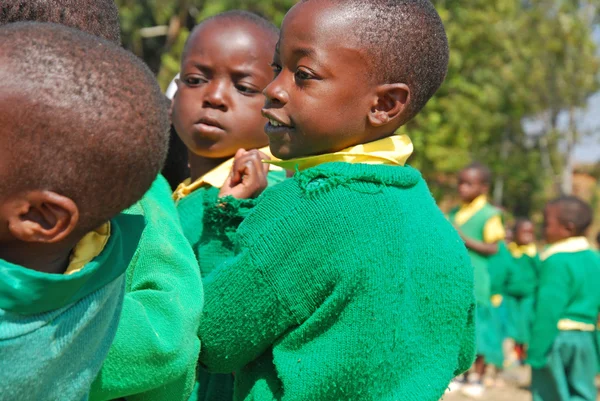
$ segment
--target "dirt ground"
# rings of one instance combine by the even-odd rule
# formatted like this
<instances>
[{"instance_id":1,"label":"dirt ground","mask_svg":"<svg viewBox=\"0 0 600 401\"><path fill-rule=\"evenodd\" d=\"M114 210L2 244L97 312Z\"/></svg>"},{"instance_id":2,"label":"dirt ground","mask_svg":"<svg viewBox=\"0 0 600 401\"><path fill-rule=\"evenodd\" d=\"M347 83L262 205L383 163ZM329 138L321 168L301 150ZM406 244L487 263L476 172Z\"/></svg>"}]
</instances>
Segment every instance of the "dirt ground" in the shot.
<instances>
[{"instance_id":1,"label":"dirt ground","mask_svg":"<svg viewBox=\"0 0 600 401\"><path fill-rule=\"evenodd\" d=\"M530 381L530 372L528 367L516 367L504 372L499 375L499 379L493 387L488 388L484 396L479 400L490 401L531 401L531 396L528 388ZM472 401L472 399L465 396L459 392L449 393L443 398L443 401ZM600 396L597 400L600 401Z\"/></svg>"}]
</instances>

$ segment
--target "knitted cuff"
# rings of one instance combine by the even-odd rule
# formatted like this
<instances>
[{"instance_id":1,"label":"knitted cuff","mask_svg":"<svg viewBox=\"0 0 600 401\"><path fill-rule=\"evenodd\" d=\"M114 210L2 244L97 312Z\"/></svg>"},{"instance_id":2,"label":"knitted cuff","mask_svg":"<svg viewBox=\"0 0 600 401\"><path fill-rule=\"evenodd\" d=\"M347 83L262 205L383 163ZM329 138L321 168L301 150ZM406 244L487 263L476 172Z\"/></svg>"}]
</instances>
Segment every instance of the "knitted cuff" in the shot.
<instances>
[{"instance_id":1,"label":"knitted cuff","mask_svg":"<svg viewBox=\"0 0 600 401\"><path fill-rule=\"evenodd\" d=\"M217 199L216 203L208 206L205 211L205 224L209 224L211 228L215 232L216 236L223 236L232 242L238 227L245 218L252 210L256 204L256 199L237 199L231 196L221 198Z\"/></svg>"}]
</instances>

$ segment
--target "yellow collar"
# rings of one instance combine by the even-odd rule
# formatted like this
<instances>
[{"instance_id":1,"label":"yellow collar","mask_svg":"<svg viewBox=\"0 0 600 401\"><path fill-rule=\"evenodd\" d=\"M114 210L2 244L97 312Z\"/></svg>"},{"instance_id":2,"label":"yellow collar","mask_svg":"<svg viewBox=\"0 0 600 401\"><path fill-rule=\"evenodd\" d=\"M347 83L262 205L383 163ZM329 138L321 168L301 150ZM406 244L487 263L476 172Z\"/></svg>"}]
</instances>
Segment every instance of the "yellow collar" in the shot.
<instances>
[{"instance_id":1,"label":"yellow collar","mask_svg":"<svg viewBox=\"0 0 600 401\"><path fill-rule=\"evenodd\" d=\"M394 135L369 143L356 145L342 150L338 152L280 161L266 161L266 162L283 168L287 170L292 170L296 169L300 171L325 163L332 162L360 163L371 164L380 164L404 166L407 160L413 152L413 145L410 139L407 135Z\"/></svg>"},{"instance_id":2,"label":"yellow collar","mask_svg":"<svg viewBox=\"0 0 600 401\"><path fill-rule=\"evenodd\" d=\"M455 215L454 220L455 223L460 226L464 224L476 214L480 210L486 205L488 201L486 195L480 195L472 201L470 203L466 203L462 205Z\"/></svg>"},{"instance_id":3,"label":"yellow collar","mask_svg":"<svg viewBox=\"0 0 600 401\"><path fill-rule=\"evenodd\" d=\"M524 254L530 257L534 257L537 253L537 249L535 244L519 245L515 242L511 242L508 246L508 248L513 256L516 258L521 258Z\"/></svg>"},{"instance_id":4,"label":"yellow collar","mask_svg":"<svg viewBox=\"0 0 600 401\"><path fill-rule=\"evenodd\" d=\"M222 187L230 173L233 165L234 158L231 158L205 174L192 183L190 178L183 181L174 192L172 196L175 202L179 201L201 187L210 186L218 188ZM258 149L270 157L272 157L269 147L265 147L265 148ZM273 167L273 169L278 169L278 167Z\"/></svg>"},{"instance_id":5,"label":"yellow collar","mask_svg":"<svg viewBox=\"0 0 600 401\"><path fill-rule=\"evenodd\" d=\"M64 274L68 275L76 273L82 269L87 264L101 253L109 240L110 234L110 222L107 222L95 230L85 235L77 244L73 250L70 257L70 262Z\"/></svg>"},{"instance_id":6,"label":"yellow collar","mask_svg":"<svg viewBox=\"0 0 600 401\"><path fill-rule=\"evenodd\" d=\"M545 251L541 253L540 258L542 261L547 259L551 256L555 254L562 253L572 253L579 252L591 249L591 245L586 237L581 236L579 237L572 237L555 243L549 246Z\"/></svg>"}]
</instances>

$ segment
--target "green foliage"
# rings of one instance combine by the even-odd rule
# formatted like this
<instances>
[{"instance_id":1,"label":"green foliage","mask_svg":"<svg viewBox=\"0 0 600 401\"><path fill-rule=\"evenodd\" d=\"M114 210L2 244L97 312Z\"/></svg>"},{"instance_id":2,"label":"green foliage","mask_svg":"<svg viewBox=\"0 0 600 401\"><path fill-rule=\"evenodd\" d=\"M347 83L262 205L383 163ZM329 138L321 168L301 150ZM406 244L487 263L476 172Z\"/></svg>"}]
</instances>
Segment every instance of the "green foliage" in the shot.
<instances>
[{"instance_id":1,"label":"green foliage","mask_svg":"<svg viewBox=\"0 0 600 401\"><path fill-rule=\"evenodd\" d=\"M496 191L503 205L517 215L527 215L541 207L549 184L553 185L566 160L560 146L565 134L557 128L557 117L561 111L583 107L588 97L598 89L600 62L592 31L597 18L597 0L579 1L547 0L433 0L445 24L451 47L451 55L448 76L441 89L416 119L402 129L413 138L416 151L410 162L421 170L430 183L435 196L439 198L450 189L449 180L460 168L476 159L489 165L497 175L496 185L502 186L503 191ZM182 49L193 25L205 18L230 9L244 9L256 12L280 24L285 13L296 0L117 0L121 13L124 45L142 57L158 75L160 84L164 89L178 70ZM526 134L522 123L524 119L544 120L544 130L536 137ZM166 25L170 35L143 38L139 28Z\"/></svg>"}]
</instances>

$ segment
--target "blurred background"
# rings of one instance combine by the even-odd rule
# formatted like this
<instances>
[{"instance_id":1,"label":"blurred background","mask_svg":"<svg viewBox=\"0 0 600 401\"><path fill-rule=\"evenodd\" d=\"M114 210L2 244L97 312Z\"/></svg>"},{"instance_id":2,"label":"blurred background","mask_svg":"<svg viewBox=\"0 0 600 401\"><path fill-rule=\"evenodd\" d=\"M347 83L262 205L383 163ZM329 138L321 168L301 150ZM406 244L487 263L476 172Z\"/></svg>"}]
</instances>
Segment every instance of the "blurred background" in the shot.
<instances>
[{"instance_id":1,"label":"blurred background","mask_svg":"<svg viewBox=\"0 0 600 401\"><path fill-rule=\"evenodd\" d=\"M441 89L416 119L403 129L414 140L416 152L409 162L422 171L442 208L455 202L455 173L474 159L489 165L494 172L493 203L504 208L509 216L531 216L539 222L541 208L545 200L560 193L574 193L593 203L598 212L600 205L600 74L600 0L583 1L569 0L433 0L445 23L451 46L449 75ZM121 13L124 45L146 61L165 89L179 69L179 58L187 36L197 21L229 9L246 9L267 17L279 25L285 13L296 1L289 0L117 0Z\"/></svg>"}]
</instances>

